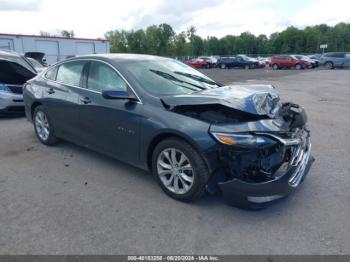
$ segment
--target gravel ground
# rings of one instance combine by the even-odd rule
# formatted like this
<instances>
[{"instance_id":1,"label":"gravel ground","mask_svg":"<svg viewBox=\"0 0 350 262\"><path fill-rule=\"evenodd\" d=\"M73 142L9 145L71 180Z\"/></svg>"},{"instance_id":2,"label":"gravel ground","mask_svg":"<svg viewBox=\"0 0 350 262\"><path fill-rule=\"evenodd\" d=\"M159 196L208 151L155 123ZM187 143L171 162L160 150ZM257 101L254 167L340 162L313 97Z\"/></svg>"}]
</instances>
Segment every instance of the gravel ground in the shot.
<instances>
[{"instance_id":1,"label":"gravel ground","mask_svg":"<svg viewBox=\"0 0 350 262\"><path fill-rule=\"evenodd\" d=\"M350 254L350 210L349 206L350 198L350 120L350 71L342 70L274 71L262 70L204 70L208 74L224 83L270 83L276 86L284 99L299 103L306 108L313 137L315 162L307 178L299 190L286 199L262 211L252 212L230 207L222 203L220 197L207 196L192 205L175 201L166 196L148 173L109 158L65 142L55 147L46 147L37 141L30 123L23 118L12 118L0 119L0 254L220 254Z\"/></svg>"}]
</instances>

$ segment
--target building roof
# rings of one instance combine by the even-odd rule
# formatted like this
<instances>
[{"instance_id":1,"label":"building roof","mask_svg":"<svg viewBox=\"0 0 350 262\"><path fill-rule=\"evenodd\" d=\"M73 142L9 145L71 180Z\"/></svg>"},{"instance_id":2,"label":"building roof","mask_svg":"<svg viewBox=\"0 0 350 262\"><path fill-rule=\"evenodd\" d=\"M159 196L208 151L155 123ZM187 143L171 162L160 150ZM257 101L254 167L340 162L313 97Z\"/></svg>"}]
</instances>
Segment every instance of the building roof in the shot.
<instances>
[{"instance_id":1,"label":"building roof","mask_svg":"<svg viewBox=\"0 0 350 262\"><path fill-rule=\"evenodd\" d=\"M0 37L2 36L19 37L31 37L49 39L56 39L73 40L91 41L98 41L105 42L109 42L109 40L108 39L96 38L98 39L86 38L80 38L74 37L70 38L61 36L50 36L34 35L18 34L14 34L0 33Z\"/></svg>"}]
</instances>

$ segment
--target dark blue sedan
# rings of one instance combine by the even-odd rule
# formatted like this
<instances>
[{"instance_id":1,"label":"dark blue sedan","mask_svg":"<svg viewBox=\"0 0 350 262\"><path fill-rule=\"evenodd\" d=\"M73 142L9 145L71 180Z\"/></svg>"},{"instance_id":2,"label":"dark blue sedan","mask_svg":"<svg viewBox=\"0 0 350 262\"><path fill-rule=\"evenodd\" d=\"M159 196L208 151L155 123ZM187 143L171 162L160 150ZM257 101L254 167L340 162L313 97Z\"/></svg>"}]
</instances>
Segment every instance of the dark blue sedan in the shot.
<instances>
[{"instance_id":1,"label":"dark blue sedan","mask_svg":"<svg viewBox=\"0 0 350 262\"><path fill-rule=\"evenodd\" d=\"M53 145L63 139L100 152L146 170L151 170L165 193L178 200L189 201L197 199L207 192L213 193L221 192L228 203L241 207L258 208L283 197L298 187L312 163L310 133L306 126L307 117L303 108L292 103L281 103L275 88L269 85L238 86L224 86L194 69L176 60L154 56L123 54L109 54L78 57L61 62L49 68L35 78L27 82L24 88L24 99L27 118L33 122L36 135L43 144Z\"/></svg>"}]
</instances>

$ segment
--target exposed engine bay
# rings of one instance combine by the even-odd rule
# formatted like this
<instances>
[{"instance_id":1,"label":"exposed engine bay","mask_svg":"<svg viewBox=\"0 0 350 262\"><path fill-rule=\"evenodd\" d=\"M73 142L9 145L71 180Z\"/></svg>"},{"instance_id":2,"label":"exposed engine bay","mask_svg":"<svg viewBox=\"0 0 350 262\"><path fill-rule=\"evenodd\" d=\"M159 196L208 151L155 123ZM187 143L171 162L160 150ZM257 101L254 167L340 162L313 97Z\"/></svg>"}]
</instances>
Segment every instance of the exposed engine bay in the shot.
<instances>
[{"instance_id":1,"label":"exposed engine bay","mask_svg":"<svg viewBox=\"0 0 350 262\"><path fill-rule=\"evenodd\" d=\"M259 120L260 119L269 118L264 116L255 115L231 108L218 104L211 104L209 105L196 105L182 106L178 106L172 109L172 111L181 114L194 118L210 123L215 123L213 124L222 123L234 123Z\"/></svg>"}]
</instances>

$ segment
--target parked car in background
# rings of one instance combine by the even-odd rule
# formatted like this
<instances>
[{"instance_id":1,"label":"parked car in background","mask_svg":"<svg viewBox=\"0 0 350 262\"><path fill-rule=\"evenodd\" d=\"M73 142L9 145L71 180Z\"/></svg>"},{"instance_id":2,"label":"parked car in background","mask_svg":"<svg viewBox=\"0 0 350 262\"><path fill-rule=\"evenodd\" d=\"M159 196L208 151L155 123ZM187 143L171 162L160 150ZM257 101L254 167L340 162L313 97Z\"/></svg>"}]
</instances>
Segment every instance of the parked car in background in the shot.
<instances>
[{"instance_id":1,"label":"parked car in background","mask_svg":"<svg viewBox=\"0 0 350 262\"><path fill-rule=\"evenodd\" d=\"M222 69L239 68L249 69L258 68L259 66L259 62L255 60L247 59L241 56L237 56L235 57L221 57L218 61L216 66Z\"/></svg>"},{"instance_id":2,"label":"parked car in background","mask_svg":"<svg viewBox=\"0 0 350 262\"><path fill-rule=\"evenodd\" d=\"M172 59L153 56L126 54L109 54L77 57L57 64L25 84L24 95L27 119L32 121L37 138L45 145L54 145L60 139L65 139L152 172L160 187L172 198L183 201L193 201L204 195L207 190L213 193L222 192L227 202L238 207L260 208L295 191L302 182L312 163L310 132L306 127L307 117L303 108L292 103L282 103L276 89L270 85L240 85L224 86L191 67Z\"/></svg>"},{"instance_id":3,"label":"parked car in background","mask_svg":"<svg viewBox=\"0 0 350 262\"><path fill-rule=\"evenodd\" d=\"M270 57L258 57L259 58L257 58L259 62L260 60L260 62L265 64L266 65L264 66L269 65L270 61Z\"/></svg>"},{"instance_id":4,"label":"parked car in background","mask_svg":"<svg viewBox=\"0 0 350 262\"><path fill-rule=\"evenodd\" d=\"M311 54L313 55L308 55L308 57L312 59L317 60L319 61L322 55L323 54Z\"/></svg>"},{"instance_id":5,"label":"parked car in background","mask_svg":"<svg viewBox=\"0 0 350 262\"><path fill-rule=\"evenodd\" d=\"M35 69L37 73L40 73L41 72L46 68L43 64L39 63L36 59L29 57L27 57L27 59L30 63Z\"/></svg>"},{"instance_id":6,"label":"parked car in background","mask_svg":"<svg viewBox=\"0 0 350 262\"><path fill-rule=\"evenodd\" d=\"M292 55L275 55L277 56L272 56L270 60L270 65L274 70L281 69L288 69L293 68L298 70L303 69L309 68L312 66L310 62L304 61L299 59Z\"/></svg>"},{"instance_id":7,"label":"parked car in background","mask_svg":"<svg viewBox=\"0 0 350 262\"><path fill-rule=\"evenodd\" d=\"M42 65L46 67L47 66L46 59L46 54L42 52L27 52L23 55L27 58L30 58L34 59L40 63Z\"/></svg>"},{"instance_id":8,"label":"parked car in background","mask_svg":"<svg viewBox=\"0 0 350 262\"><path fill-rule=\"evenodd\" d=\"M321 56L320 60L320 64L325 66L330 69L339 68L343 68L350 67L350 51L349 53L345 52L329 52L331 53L326 53Z\"/></svg>"},{"instance_id":9,"label":"parked car in background","mask_svg":"<svg viewBox=\"0 0 350 262\"><path fill-rule=\"evenodd\" d=\"M0 51L0 115L10 115L24 113L23 93L23 84L30 79L36 76L37 72L31 63L23 56L19 54L12 52Z\"/></svg>"},{"instance_id":10,"label":"parked car in background","mask_svg":"<svg viewBox=\"0 0 350 262\"><path fill-rule=\"evenodd\" d=\"M187 61L185 61L186 64L191 66L195 68L209 68L211 67L211 63L210 62L203 59L195 58Z\"/></svg>"},{"instance_id":11,"label":"parked car in background","mask_svg":"<svg viewBox=\"0 0 350 262\"><path fill-rule=\"evenodd\" d=\"M244 61L250 63L248 62L252 63L253 67L250 68L260 68L265 67L265 63L260 61L256 58L250 57L246 55L242 54L235 56L239 59L242 59Z\"/></svg>"},{"instance_id":12,"label":"parked car in background","mask_svg":"<svg viewBox=\"0 0 350 262\"><path fill-rule=\"evenodd\" d=\"M310 57L303 55L294 55L292 56L300 60L310 63L312 68L315 68L319 66L319 61L315 59L311 59Z\"/></svg>"},{"instance_id":13,"label":"parked car in background","mask_svg":"<svg viewBox=\"0 0 350 262\"><path fill-rule=\"evenodd\" d=\"M201 59L207 62L208 62L208 63L210 66L212 68L216 66L218 59L213 56L199 56L198 59Z\"/></svg>"}]
</instances>

